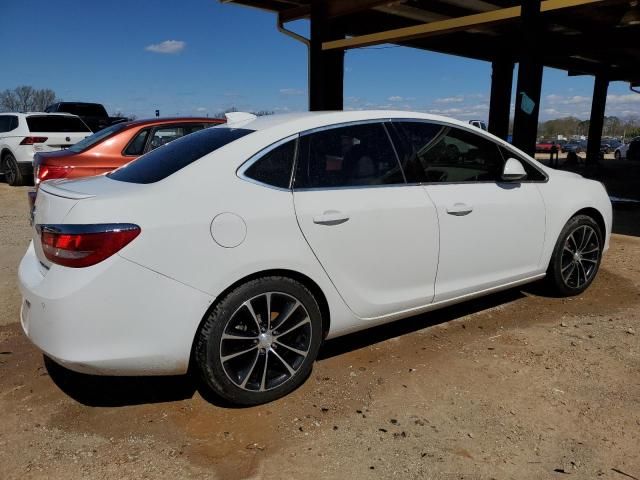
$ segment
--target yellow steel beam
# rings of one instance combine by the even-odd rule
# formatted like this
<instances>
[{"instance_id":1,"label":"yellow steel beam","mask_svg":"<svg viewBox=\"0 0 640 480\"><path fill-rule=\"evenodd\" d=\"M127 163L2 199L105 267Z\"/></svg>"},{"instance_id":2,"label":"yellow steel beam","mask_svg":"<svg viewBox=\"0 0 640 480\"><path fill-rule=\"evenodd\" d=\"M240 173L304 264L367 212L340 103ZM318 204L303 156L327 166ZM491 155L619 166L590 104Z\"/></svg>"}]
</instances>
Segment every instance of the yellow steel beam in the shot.
<instances>
[{"instance_id":1,"label":"yellow steel beam","mask_svg":"<svg viewBox=\"0 0 640 480\"><path fill-rule=\"evenodd\" d=\"M323 42L322 50L346 49L355 48L385 43L393 43L466 30L491 25L516 19L521 16L521 6L515 6L459 17L422 24L337 40ZM549 12L561 9L607 2L609 0L543 0L541 4L541 12Z\"/></svg>"}]
</instances>

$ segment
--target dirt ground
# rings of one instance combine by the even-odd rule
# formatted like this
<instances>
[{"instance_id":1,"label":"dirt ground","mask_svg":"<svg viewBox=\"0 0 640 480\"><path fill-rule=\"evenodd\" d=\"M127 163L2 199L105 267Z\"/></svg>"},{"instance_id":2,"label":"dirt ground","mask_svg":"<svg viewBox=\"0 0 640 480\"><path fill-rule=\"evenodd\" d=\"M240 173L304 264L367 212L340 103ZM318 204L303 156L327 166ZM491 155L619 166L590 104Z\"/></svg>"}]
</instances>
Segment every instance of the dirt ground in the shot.
<instances>
[{"instance_id":1,"label":"dirt ground","mask_svg":"<svg viewBox=\"0 0 640 480\"><path fill-rule=\"evenodd\" d=\"M585 294L571 299L548 298L536 284L327 342L307 383L288 397L261 407L234 409L202 396L191 377L134 378L116 379L73 374L44 362L41 354L25 339L17 323L20 299L16 284L16 266L27 245L26 190L0 186L0 479L208 478L215 479L390 478L413 479L503 479L596 478L626 480L640 477L640 236L640 209L621 205L616 211L616 233L596 281ZM603 172L616 195L640 193L611 172L628 175L628 166Z\"/></svg>"}]
</instances>

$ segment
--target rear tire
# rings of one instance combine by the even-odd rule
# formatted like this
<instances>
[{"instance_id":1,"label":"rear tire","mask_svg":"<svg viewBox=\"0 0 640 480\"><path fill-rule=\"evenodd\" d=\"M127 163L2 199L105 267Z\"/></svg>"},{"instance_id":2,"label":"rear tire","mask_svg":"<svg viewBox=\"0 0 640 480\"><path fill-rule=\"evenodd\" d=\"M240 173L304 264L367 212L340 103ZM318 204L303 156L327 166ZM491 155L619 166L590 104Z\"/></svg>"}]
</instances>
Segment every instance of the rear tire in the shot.
<instances>
[{"instance_id":1,"label":"rear tire","mask_svg":"<svg viewBox=\"0 0 640 480\"><path fill-rule=\"evenodd\" d=\"M290 278L278 276L271 276L250 281L238 287L226 295L207 316L196 339L194 359L204 383L218 396L234 404L249 406L265 403L284 396L301 385L310 373L322 340L322 322L320 309L316 300L305 286Z\"/></svg>"},{"instance_id":2,"label":"rear tire","mask_svg":"<svg viewBox=\"0 0 640 480\"><path fill-rule=\"evenodd\" d=\"M24 185L24 178L17 162L15 158L11 153L6 153L2 159L2 169L5 176L5 180L9 185L14 186L19 186Z\"/></svg>"},{"instance_id":3,"label":"rear tire","mask_svg":"<svg viewBox=\"0 0 640 480\"><path fill-rule=\"evenodd\" d=\"M561 232L556 244L547 273L547 282L554 292L561 296L571 296L580 294L588 288L597 274L601 260L604 241L600 228L592 217L585 215L577 215L569 220Z\"/></svg>"},{"instance_id":4,"label":"rear tire","mask_svg":"<svg viewBox=\"0 0 640 480\"><path fill-rule=\"evenodd\" d=\"M621 160L621 155L620 151L617 150L614 152L614 156L615 160Z\"/></svg>"}]
</instances>

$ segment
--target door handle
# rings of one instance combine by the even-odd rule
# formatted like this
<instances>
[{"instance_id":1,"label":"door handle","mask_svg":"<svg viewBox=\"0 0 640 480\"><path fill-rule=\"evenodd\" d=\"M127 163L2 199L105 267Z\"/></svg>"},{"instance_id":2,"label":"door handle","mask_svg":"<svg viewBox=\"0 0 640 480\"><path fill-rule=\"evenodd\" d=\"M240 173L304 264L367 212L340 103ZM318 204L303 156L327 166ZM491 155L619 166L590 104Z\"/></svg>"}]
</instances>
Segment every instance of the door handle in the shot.
<instances>
[{"instance_id":1,"label":"door handle","mask_svg":"<svg viewBox=\"0 0 640 480\"><path fill-rule=\"evenodd\" d=\"M349 216L347 214L333 210L329 210L331 211L326 211L322 214L313 217L313 222L316 224L332 226L337 225L344 223L349 220Z\"/></svg>"},{"instance_id":2,"label":"door handle","mask_svg":"<svg viewBox=\"0 0 640 480\"><path fill-rule=\"evenodd\" d=\"M463 216L467 215L473 211L473 207L464 203L456 203L446 209L447 213L451 215L458 216Z\"/></svg>"}]
</instances>

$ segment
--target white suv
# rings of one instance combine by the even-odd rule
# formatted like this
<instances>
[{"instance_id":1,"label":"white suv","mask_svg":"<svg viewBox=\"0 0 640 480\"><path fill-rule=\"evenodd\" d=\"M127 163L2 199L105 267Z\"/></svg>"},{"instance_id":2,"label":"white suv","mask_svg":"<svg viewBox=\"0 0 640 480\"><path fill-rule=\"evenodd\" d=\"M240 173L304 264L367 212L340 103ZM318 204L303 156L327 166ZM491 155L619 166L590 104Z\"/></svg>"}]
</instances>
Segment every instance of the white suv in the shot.
<instances>
[{"instance_id":1,"label":"white suv","mask_svg":"<svg viewBox=\"0 0 640 480\"><path fill-rule=\"evenodd\" d=\"M11 185L21 185L32 176L34 153L43 152L61 150L71 146L92 133L85 123L78 116L67 114L30 113L0 113L0 172L4 172L5 180Z\"/></svg>"}]
</instances>

